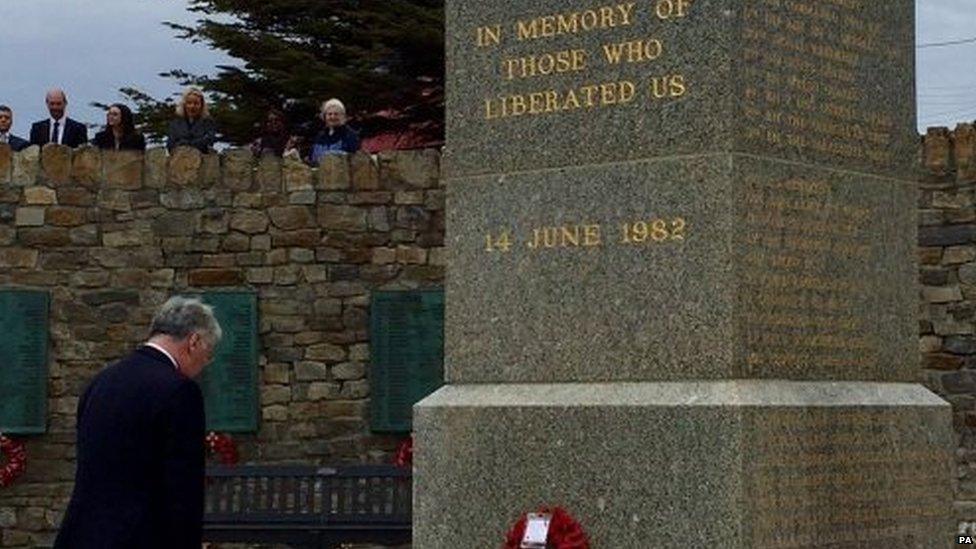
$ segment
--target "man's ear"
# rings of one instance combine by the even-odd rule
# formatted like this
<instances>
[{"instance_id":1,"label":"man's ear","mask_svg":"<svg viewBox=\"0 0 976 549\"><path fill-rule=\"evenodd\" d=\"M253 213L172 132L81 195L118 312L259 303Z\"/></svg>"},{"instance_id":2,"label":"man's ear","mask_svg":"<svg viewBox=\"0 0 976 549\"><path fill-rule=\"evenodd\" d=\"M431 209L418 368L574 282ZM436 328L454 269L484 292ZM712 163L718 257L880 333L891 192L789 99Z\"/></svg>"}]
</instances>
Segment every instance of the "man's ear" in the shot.
<instances>
[{"instance_id":1,"label":"man's ear","mask_svg":"<svg viewBox=\"0 0 976 549\"><path fill-rule=\"evenodd\" d=\"M186 347L187 353L196 346L196 339L198 336L195 332L188 335L186 339Z\"/></svg>"}]
</instances>

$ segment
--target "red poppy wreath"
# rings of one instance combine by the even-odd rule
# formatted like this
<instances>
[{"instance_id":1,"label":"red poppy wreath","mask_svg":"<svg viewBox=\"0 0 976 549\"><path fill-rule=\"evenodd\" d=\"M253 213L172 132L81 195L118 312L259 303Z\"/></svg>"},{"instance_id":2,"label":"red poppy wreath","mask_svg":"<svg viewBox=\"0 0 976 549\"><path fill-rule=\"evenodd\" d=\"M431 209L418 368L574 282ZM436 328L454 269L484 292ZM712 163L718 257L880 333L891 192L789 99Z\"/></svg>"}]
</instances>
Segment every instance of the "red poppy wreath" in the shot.
<instances>
[{"instance_id":1,"label":"red poppy wreath","mask_svg":"<svg viewBox=\"0 0 976 549\"><path fill-rule=\"evenodd\" d=\"M411 437L403 440L399 445L396 451L393 463L396 467L408 468L412 467L413 455L413 437Z\"/></svg>"},{"instance_id":2,"label":"red poppy wreath","mask_svg":"<svg viewBox=\"0 0 976 549\"><path fill-rule=\"evenodd\" d=\"M0 453L6 461L5 465L0 470L0 487L6 487L13 483L16 479L24 473L26 469L26 449L23 443L0 434Z\"/></svg>"},{"instance_id":3,"label":"red poppy wreath","mask_svg":"<svg viewBox=\"0 0 976 549\"><path fill-rule=\"evenodd\" d=\"M578 522L562 508L542 508L538 513L551 515L546 545L546 549L589 549L590 545L586 534ZM524 513L508 533L502 549L520 549L527 526L527 515Z\"/></svg>"},{"instance_id":4,"label":"red poppy wreath","mask_svg":"<svg viewBox=\"0 0 976 549\"><path fill-rule=\"evenodd\" d=\"M239 461L239 453L236 444L230 435L214 432L210 432L205 439L208 451L216 456L219 463L223 465L236 465Z\"/></svg>"}]
</instances>

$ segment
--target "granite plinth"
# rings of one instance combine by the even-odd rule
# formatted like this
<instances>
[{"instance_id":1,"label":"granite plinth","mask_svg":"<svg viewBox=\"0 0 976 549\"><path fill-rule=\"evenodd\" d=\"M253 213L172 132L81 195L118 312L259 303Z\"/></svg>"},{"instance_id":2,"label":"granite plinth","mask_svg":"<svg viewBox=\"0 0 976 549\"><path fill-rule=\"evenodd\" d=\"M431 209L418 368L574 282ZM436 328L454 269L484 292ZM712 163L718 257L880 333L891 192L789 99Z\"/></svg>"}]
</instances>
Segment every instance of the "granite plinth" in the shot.
<instances>
[{"instance_id":1,"label":"granite plinth","mask_svg":"<svg viewBox=\"0 0 976 549\"><path fill-rule=\"evenodd\" d=\"M447 172L450 177L709 152L738 151L889 175L909 173L915 157L914 62L914 1L776 2L765 0L664 0L648 2L580 2L576 0L499 0L487 2L453 0L446 2L447 36Z\"/></svg>"},{"instance_id":2,"label":"granite plinth","mask_svg":"<svg viewBox=\"0 0 976 549\"><path fill-rule=\"evenodd\" d=\"M621 381L660 381L753 378L808 380L917 381L914 188L902 181L741 154L713 154L459 179L449 187L447 233L449 274L446 291L446 376L449 383Z\"/></svg>"},{"instance_id":3,"label":"granite plinth","mask_svg":"<svg viewBox=\"0 0 976 549\"><path fill-rule=\"evenodd\" d=\"M754 547L802 548L871 546L922 549L951 545L951 423L949 406L920 386L907 384L740 381L733 382L492 385L448 386L415 406L415 493L414 545L425 549L499 546L510 526L524 513L545 505L561 505L569 510L589 534L592 546L621 548Z\"/></svg>"},{"instance_id":4,"label":"granite plinth","mask_svg":"<svg viewBox=\"0 0 976 549\"><path fill-rule=\"evenodd\" d=\"M596 548L775 547L948 547L951 541L952 426L949 406L919 385L916 328L915 186L911 182L916 154L914 98L914 1L664 0L601 3L572 0L447 0L447 144L444 163L448 189L445 371L448 385L416 406L414 542L419 548L494 547L520 515L546 505L562 505L579 518Z\"/></svg>"}]
</instances>

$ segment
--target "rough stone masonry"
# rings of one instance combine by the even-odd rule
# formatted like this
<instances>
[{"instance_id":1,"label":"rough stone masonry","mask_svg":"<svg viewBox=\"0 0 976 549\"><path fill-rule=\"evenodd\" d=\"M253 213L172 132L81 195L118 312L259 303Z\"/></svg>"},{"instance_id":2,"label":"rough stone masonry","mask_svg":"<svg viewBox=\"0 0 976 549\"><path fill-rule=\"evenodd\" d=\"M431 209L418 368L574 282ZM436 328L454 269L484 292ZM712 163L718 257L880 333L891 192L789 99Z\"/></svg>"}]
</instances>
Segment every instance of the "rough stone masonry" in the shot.
<instances>
[{"instance_id":1,"label":"rough stone masonry","mask_svg":"<svg viewBox=\"0 0 976 549\"><path fill-rule=\"evenodd\" d=\"M153 311L172 293L199 290L248 288L257 292L260 324L260 431L238 437L244 463L345 463L388 462L399 438L371 434L367 416L370 393L368 315L371 291L443 286L444 189L439 174L439 152L430 150L328 158L314 170L295 160L270 158L255 160L249 150L202 156L193 149L179 149L170 157L161 148L138 154L49 146L15 153L0 145L0 285L50 291L49 412L45 435L25 437L29 453L28 472L10 487L0 489L0 547L31 547L50 544L72 489L75 409L82 389L96 371L143 339Z\"/></svg>"},{"instance_id":2,"label":"rough stone masonry","mask_svg":"<svg viewBox=\"0 0 976 549\"><path fill-rule=\"evenodd\" d=\"M104 342L109 319L87 339L75 337L103 306L94 296L108 296L111 280L130 281L129 290L146 284L163 293L175 287L176 271L188 274L185 267L123 265L117 260L105 268L96 260L87 268L60 268L37 260L73 247L106 256L108 247L96 245L98 237L87 237L91 245L42 246L18 241L17 208L41 208L46 216L49 207L93 209L98 196L107 205L112 194L126 196L116 202L129 205L110 212L132 216L153 209L132 209L132 193L141 190L168 197L154 211L201 211L207 196L242 196L220 210L263 208L264 196L281 197L281 161L253 162L242 152L224 154L224 176L201 185L199 171L175 179L194 182L187 188L170 183L166 153L152 150L144 162L129 161L138 165L132 190L114 193L103 175L102 154L91 150L68 151L53 149L62 159L60 184L41 179L39 151L30 150L15 158L7 148L0 147L0 251L5 284L33 286L40 278L64 287L66 302L88 310L80 322L60 314L52 319L54 347L51 358L55 374L49 386L49 434L26 439L31 453L29 472L10 488L0 490L0 547L31 547L50 543L71 489L73 469L73 408L82 386L101 364L80 354ZM956 438L955 522L960 532L976 533L976 305L976 201L976 132L969 123L952 130L934 128L922 139L918 254L920 289L919 345L926 385L953 404ZM322 383L315 392L335 393L335 385L327 381L330 362L323 360L269 360L266 354L262 360L262 406L267 415L257 439L243 438L242 458L246 463L331 462L336 449L343 460L386 460L394 442L368 434L363 416L368 407L366 399L310 399L307 395L312 383ZM376 224L376 232L390 235L390 243L372 248L366 261L348 261L349 272L384 265L409 273L400 280L406 287L440 281L430 272L443 266L443 254L435 224L425 246L428 269L411 259L407 241L397 245L392 234L397 208L411 204L431 213L442 210L444 188L439 176L437 152L382 154L378 167L361 162L359 173L390 196L384 206L357 206L383 209L386 225ZM321 169L308 174L299 164L289 164L289 169L311 180L316 199L325 192L349 199L364 185L344 182L352 173L345 162L330 161ZM344 361L330 364L342 380L364 376L369 349L362 342L345 346ZM236 253L250 253L252 235L230 230L220 238ZM274 288L274 266L258 265L250 276L261 274L252 285L267 292ZM288 299L284 312L277 312L266 299L261 314L288 317L304 306ZM363 302L365 294L337 299L329 310L340 333L342 301ZM312 412L311 425L287 427L285 421ZM262 333L262 349L285 334L272 329ZM323 263L341 271L341 249L332 246L331 260ZM120 350L140 339L138 328L131 339L114 344ZM336 189L325 190L322 180L330 170ZM305 230L318 235L345 232L338 228ZM98 235L102 223L95 221L82 231ZM184 152L194 164L215 161ZM271 239L267 232L255 235L261 248ZM375 285L358 277L348 281L371 289ZM306 398L293 398L293 386L303 387ZM12 185L13 164L18 164L18 185ZM404 229L395 238L411 237L415 231ZM309 249L329 248L309 241ZM141 317L151 314L152 307L144 306ZM237 160L237 172L225 172ZM90 294L91 306L79 298ZM203 259L203 251L189 254Z\"/></svg>"}]
</instances>

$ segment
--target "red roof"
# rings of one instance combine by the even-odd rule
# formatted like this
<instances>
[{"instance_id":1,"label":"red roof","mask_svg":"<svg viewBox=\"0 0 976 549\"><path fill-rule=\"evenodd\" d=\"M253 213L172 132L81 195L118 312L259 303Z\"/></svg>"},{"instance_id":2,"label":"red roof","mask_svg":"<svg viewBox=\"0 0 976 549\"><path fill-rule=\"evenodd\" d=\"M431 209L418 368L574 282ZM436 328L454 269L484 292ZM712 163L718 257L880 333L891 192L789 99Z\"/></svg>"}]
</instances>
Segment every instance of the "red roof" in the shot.
<instances>
[{"instance_id":1,"label":"red roof","mask_svg":"<svg viewBox=\"0 0 976 549\"><path fill-rule=\"evenodd\" d=\"M443 131L443 125L440 121L426 120L404 125L404 112L396 109L384 109L367 116L376 125L370 124L379 132L362 139L361 149L372 154L385 150L402 150L440 147L444 146ZM433 101L442 101L442 96L438 95L440 88L427 88L423 93Z\"/></svg>"},{"instance_id":2,"label":"red roof","mask_svg":"<svg viewBox=\"0 0 976 549\"><path fill-rule=\"evenodd\" d=\"M429 133L410 128L404 131L383 133L363 139L361 145L361 149L372 154L386 150L402 150L441 147L444 143L443 139L433 139L429 137Z\"/></svg>"}]
</instances>

